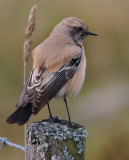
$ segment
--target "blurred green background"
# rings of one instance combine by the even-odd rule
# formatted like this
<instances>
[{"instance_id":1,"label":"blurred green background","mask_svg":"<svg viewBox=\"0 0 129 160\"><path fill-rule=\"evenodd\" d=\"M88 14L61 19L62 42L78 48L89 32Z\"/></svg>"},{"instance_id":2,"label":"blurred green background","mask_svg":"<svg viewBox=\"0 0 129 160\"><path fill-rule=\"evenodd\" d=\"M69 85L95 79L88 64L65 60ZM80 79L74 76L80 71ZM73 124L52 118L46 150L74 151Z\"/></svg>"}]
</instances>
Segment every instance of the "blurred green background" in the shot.
<instances>
[{"instance_id":1,"label":"blurred green background","mask_svg":"<svg viewBox=\"0 0 129 160\"><path fill-rule=\"evenodd\" d=\"M31 8L36 3L38 7L36 24L36 29L33 36L33 49L47 37L55 25L61 21L64 17L74 16L83 19L88 25L91 31L100 35L97 37L88 36L84 42L87 60L86 80L83 88L79 95L75 98L71 98L69 102L71 117L74 122L84 125L88 132L88 135L86 145L86 160L129 160L129 0L82 0L55 0L51 1L45 0L0 0L0 123L0 137L8 137L11 141L24 146L24 126L10 125L6 124L6 118L14 111L17 100L23 86L23 59L22 61L23 51L24 33L27 23L28 16ZM7 146L0 153L0 160L24 160L24 152L20 150ZM54 115L57 115L64 119L68 119L65 107L64 102L56 99L51 101L50 105ZM29 122L45 119L48 115L47 107L44 107L38 115L31 117ZM32 59L30 56L27 67L27 74L28 76L32 66Z\"/></svg>"}]
</instances>

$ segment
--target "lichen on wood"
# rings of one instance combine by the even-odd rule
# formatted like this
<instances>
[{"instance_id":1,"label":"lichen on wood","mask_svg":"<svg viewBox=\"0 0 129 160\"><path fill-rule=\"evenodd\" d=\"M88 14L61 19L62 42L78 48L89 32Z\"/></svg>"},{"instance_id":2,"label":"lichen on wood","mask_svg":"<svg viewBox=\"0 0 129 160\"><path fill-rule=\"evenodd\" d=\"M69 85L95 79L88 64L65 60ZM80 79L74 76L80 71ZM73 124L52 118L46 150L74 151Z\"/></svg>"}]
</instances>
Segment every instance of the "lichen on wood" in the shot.
<instances>
[{"instance_id":1,"label":"lichen on wood","mask_svg":"<svg viewBox=\"0 0 129 160\"><path fill-rule=\"evenodd\" d=\"M83 126L80 125L73 122L70 126L69 121L63 120L57 117L52 118L54 119L48 118L48 119L36 122L30 124L28 128L28 159L31 160L84 160L85 143L87 135L87 131L85 130Z\"/></svg>"}]
</instances>

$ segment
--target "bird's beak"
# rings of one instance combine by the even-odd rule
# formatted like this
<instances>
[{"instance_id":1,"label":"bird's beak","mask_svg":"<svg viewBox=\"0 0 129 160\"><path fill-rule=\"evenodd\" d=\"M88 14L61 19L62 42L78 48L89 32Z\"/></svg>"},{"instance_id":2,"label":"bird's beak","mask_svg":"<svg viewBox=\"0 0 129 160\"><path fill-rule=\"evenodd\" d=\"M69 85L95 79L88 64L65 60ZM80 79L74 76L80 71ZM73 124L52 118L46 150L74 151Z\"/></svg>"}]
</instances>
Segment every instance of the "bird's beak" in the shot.
<instances>
[{"instance_id":1,"label":"bird's beak","mask_svg":"<svg viewBox=\"0 0 129 160\"><path fill-rule=\"evenodd\" d=\"M87 30L86 35L89 35L98 36L98 34L88 31Z\"/></svg>"}]
</instances>

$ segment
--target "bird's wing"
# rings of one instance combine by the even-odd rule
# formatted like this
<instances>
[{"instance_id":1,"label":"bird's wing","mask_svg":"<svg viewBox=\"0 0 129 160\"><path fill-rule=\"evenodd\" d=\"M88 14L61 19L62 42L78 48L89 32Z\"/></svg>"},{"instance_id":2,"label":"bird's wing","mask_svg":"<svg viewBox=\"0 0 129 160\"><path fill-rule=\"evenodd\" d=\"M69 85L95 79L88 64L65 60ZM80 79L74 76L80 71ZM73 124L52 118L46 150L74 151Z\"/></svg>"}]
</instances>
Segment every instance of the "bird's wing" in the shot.
<instances>
[{"instance_id":1,"label":"bird's wing","mask_svg":"<svg viewBox=\"0 0 129 160\"><path fill-rule=\"evenodd\" d=\"M24 98L24 100L22 100L22 105L20 102L19 104L24 107L27 103L32 103L33 105L32 109L34 114L38 113L39 110L49 102L52 98L56 96L56 95L59 91L70 78L72 78L77 69L78 69L81 59L82 52L81 51L78 55L71 59L71 61L66 64L57 71L49 74L45 76L43 76L43 69L41 72L38 76L38 77L39 78L35 77L35 73L34 68L32 71L29 77L23 90L24 93L21 94L21 98L18 99L21 100L23 96Z\"/></svg>"},{"instance_id":2,"label":"bird's wing","mask_svg":"<svg viewBox=\"0 0 129 160\"><path fill-rule=\"evenodd\" d=\"M33 111L35 114L44 106L54 97L56 96L56 95L59 91L69 79L73 77L74 74L78 68L81 60L81 54L83 53L81 53L79 54L73 58L70 62L66 64L57 71L51 74L44 78L47 80L43 81L43 82L39 88L37 87L36 89L37 93L36 97L35 104L33 107Z\"/></svg>"}]
</instances>

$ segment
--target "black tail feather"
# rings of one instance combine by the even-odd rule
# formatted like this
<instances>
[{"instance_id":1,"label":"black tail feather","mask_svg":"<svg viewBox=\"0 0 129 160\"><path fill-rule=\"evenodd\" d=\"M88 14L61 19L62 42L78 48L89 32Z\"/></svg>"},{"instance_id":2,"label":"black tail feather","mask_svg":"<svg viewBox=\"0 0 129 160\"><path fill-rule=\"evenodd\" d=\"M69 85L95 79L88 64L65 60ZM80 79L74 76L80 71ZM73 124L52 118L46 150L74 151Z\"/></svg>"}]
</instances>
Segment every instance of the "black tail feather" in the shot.
<instances>
[{"instance_id":1,"label":"black tail feather","mask_svg":"<svg viewBox=\"0 0 129 160\"><path fill-rule=\"evenodd\" d=\"M18 125L22 125L26 123L29 119L32 113L32 104L27 104L27 106L23 107L19 107L15 112L10 115L6 121L6 122L10 124L17 123Z\"/></svg>"}]
</instances>

